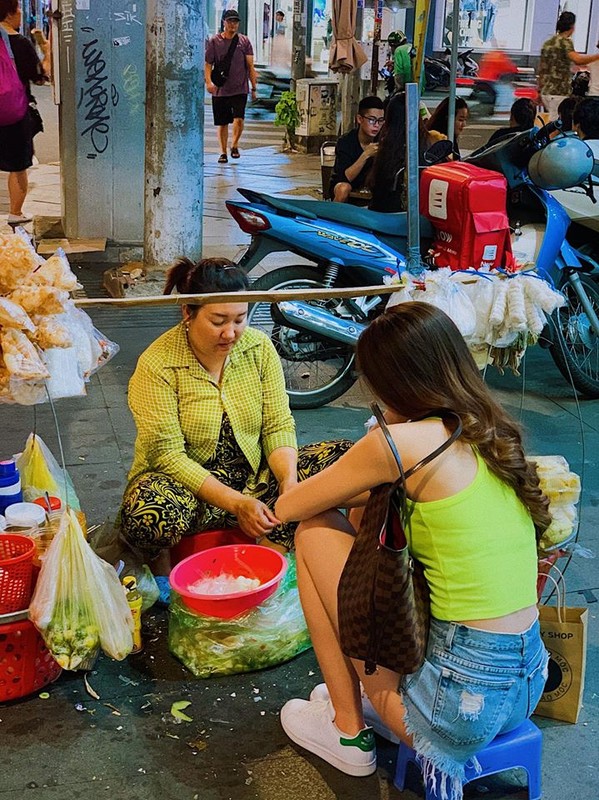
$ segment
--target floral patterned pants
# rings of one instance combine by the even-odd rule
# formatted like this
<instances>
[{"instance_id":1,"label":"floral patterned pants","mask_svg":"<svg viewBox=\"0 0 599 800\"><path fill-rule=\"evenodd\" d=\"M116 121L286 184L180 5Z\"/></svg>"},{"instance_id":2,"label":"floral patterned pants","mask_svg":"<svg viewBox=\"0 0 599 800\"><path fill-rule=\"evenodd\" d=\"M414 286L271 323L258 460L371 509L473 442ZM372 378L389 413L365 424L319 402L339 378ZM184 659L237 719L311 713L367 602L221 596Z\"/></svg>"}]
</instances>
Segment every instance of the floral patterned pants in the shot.
<instances>
[{"instance_id":1,"label":"floral patterned pants","mask_svg":"<svg viewBox=\"0 0 599 800\"><path fill-rule=\"evenodd\" d=\"M184 536L211 529L237 526L236 518L224 510L203 502L179 482L162 473L150 472L138 476L127 486L120 512L121 530L128 543L154 557L163 549L173 546ZM253 471L235 440L229 421L225 415L215 455L204 465L219 481L236 490L256 496L272 510L278 497L278 486L275 477L269 472L268 484L258 492L248 491L247 482ZM303 480L319 472L334 462L352 446L353 442L345 439L308 444L298 449L298 480ZM266 538L291 550L297 523L286 523L274 529Z\"/></svg>"}]
</instances>

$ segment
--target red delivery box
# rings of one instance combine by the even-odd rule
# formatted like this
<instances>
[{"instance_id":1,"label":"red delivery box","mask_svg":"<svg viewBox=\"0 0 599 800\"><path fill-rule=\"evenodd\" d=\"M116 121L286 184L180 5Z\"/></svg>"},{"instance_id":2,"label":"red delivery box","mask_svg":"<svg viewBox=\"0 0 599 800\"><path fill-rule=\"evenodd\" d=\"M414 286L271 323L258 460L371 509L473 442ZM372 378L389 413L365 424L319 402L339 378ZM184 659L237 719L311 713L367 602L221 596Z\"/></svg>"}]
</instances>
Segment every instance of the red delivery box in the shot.
<instances>
[{"instance_id":1,"label":"red delivery box","mask_svg":"<svg viewBox=\"0 0 599 800\"><path fill-rule=\"evenodd\" d=\"M422 214L427 217L435 229L436 234L433 244L435 264L440 267L448 266L455 270L482 267L501 267L512 262L509 224L506 211L507 182L500 173L463 162L453 162L430 166L423 170L420 187L420 209Z\"/></svg>"}]
</instances>

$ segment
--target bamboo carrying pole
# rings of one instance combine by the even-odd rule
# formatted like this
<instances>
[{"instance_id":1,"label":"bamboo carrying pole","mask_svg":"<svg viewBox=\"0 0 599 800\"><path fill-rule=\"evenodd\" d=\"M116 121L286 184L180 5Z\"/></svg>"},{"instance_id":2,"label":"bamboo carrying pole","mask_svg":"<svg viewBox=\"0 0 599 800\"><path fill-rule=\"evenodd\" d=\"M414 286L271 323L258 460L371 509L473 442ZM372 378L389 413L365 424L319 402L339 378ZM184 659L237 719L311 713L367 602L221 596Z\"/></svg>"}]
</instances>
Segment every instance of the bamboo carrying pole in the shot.
<instances>
[{"instance_id":1,"label":"bamboo carrying pole","mask_svg":"<svg viewBox=\"0 0 599 800\"><path fill-rule=\"evenodd\" d=\"M121 307L199 305L211 303L228 303L232 302L245 303L265 302L274 303L286 300L325 300L335 298L349 298L392 294L401 288L400 284L353 287L342 289L298 289L266 292L256 291L220 293L160 295L141 297L119 298L74 298L75 305L79 307L104 306L108 305Z\"/></svg>"}]
</instances>

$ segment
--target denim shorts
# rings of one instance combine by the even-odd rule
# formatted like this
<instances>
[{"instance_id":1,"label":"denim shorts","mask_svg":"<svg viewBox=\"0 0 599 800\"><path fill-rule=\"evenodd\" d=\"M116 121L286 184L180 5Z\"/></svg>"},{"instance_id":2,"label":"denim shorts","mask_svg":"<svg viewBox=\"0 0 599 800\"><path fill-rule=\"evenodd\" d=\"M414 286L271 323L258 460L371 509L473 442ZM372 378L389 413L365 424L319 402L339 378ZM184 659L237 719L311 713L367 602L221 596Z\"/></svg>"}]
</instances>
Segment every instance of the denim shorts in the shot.
<instances>
[{"instance_id":1,"label":"denim shorts","mask_svg":"<svg viewBox=\"0 0 599 800\"><path fill-rule=\"evenodd\" d=\"M488 632L459 624L431 619L426 661L416 673L404 677L400 688L406 711L406 729L413 737L413 746L421 762L424 779L433 782L441 779L441 787L436 789L441 800L461 798L465 766L470 760L475 769L479 766L474 756L497 735L514 729L532 714L542 694L547 675L548 654L542 643L538 620L528 630L520 634Z\"/></svg>"}]
</instances>

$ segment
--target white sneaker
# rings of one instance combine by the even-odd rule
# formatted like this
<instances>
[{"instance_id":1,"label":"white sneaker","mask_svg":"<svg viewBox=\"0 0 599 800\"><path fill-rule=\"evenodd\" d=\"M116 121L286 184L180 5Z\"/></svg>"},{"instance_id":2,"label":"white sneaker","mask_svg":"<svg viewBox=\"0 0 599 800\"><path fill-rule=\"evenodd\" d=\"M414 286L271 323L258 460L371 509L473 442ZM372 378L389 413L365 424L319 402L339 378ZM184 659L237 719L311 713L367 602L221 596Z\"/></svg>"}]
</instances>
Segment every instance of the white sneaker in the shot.
<instances>
[{"instance_id":1,"label":"white sneaker","mask_svg":"<svg viewBox=\"0 0 599 800\"><path fill-rule=\"evenodd\" d=\"M13 214L9 214L7 218L8 225L13 225L24 224L32 221L32 217L28 215L24 214L17 215Z\"/></svg>"},{"instance_id":2,"label":"white sneaker","mask_svg":"<svg viewBox=\"0 0 599 800\"><path fill-rule=\"evenodd\" d=\"M349 737L339 730L333 721L333 711L329 701L315 700L292 699L283 706L280 713L281 724L285 732L292 741L323 759L341 771L349 775L360 777L371 775L376 769L376 747L373 733L370 728L364 728L355 737Z\"/></svg>"},{"instance_id":3,"label":"white sneaker","mask_svg":"<svg viewBox=\"0 0 599 800\"><path fill-rule=\"evenodd\" d=\"M371 702L362 689L362 706L363 714L366 725L372 728L378 735L394 744L398 744L402 740L387 727L378 714ZM310 695L310 700L330 701L330 696L326 683L320 683L312 691ZM332 713L334 716L334 710L331 704Z\"/></svg>"}]
</instances>

